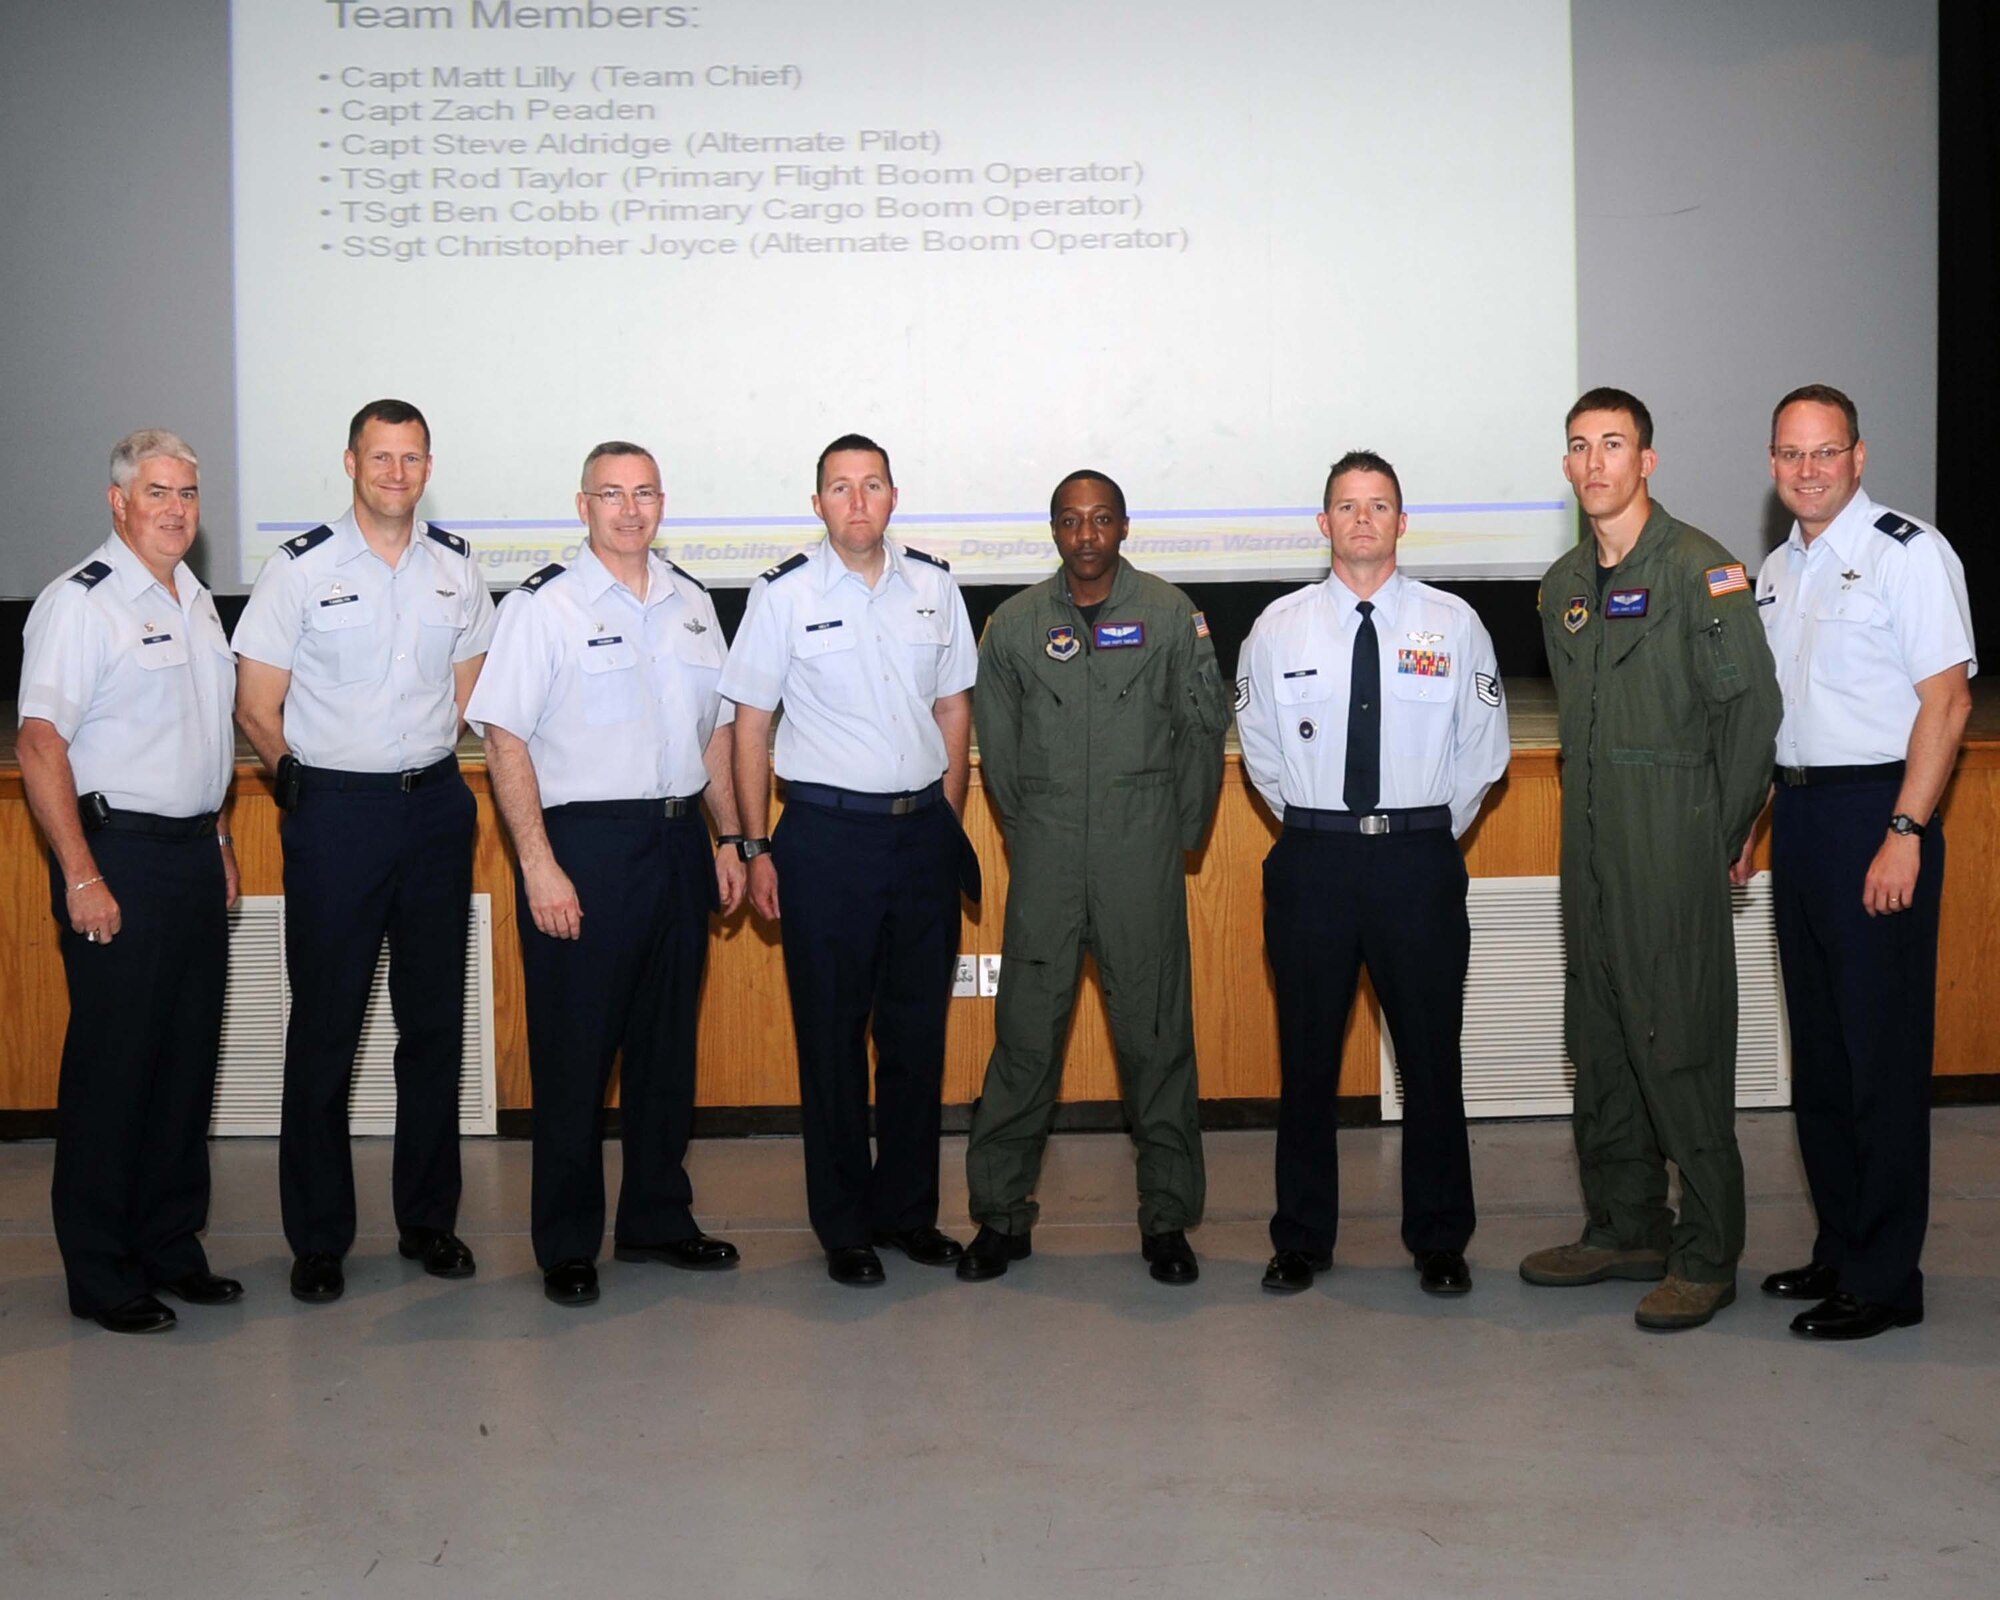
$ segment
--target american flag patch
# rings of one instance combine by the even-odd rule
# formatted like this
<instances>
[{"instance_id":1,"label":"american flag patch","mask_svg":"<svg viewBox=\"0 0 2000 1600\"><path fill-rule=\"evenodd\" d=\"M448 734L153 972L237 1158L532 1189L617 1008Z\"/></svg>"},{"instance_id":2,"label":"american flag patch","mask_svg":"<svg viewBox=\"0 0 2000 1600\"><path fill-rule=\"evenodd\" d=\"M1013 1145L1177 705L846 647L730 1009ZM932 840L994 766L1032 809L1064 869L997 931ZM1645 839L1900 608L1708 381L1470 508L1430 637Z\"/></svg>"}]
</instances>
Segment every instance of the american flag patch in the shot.
<instances>
[{"instance_id":1,"label":"american flag patch","mask_svg":"<svg viewBox=\"0 0 2000 1600\"><path fill-rule=\"evenodd\" d=\"M1193 622L1198 638L1210 638L1210 630L1205 618L1205 613L1196 610L1193 614Z\"/></svg>"},{"instance_id":2,"label":"american flag patch","mask_svg":"<svg viewBox=\"0 0 2000 1600\"><path fill-rule=\"evenodd\" d=\"M1750 587L1745 567L1739 562L1707 570L1705 575L1709 592L1714 597L1746 590Z\"/></svg>"}]
</instances>

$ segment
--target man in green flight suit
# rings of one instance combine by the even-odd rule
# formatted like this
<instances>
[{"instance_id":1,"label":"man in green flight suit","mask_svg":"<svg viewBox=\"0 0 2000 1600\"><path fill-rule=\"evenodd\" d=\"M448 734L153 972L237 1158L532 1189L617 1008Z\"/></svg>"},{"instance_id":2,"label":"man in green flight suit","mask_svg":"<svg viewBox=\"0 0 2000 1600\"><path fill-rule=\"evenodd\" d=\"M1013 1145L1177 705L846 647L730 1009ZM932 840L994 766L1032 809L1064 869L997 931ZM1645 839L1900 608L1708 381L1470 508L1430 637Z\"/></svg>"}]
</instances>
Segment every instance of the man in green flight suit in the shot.
<instances>
[{"instance_id":1,"label":"man in green flight suit","mask_svg":"<svg viewBox=\"0 0 2000 1600\"><path fill-rule=\"evenodd\" d=\"M1137 1146L1142 1252L1154 1278L1169 1285L1195 1282L1199 1270L1185 1231L1200 1220L1206 1191L1199 1127L1183 853L1199 846L1217 805L1229 713L1205 619L1180 590L1131 566L1119 553L1129 528L1123 491L1102 472L1083 470L1066 476L1051 497L1051 524L1061 570L997 609L982 638L974 711L982 778L1008 840L1011 869L993 1051L967 1145L970 1209L980 1229L956 1269L969 1282L995 1277L1030 1254L1036 1187L1055 1107L1083 952L1095 954L1108 1006L1127 1114Z\"/></svg>"},{"instance_id":2,"label":"man in green flight suit","mask_svg":"<svg viewBox=\"0 0 2000 1600\"><path fill-rule=\"evenodd\" d=\"M1564 1287L1617 1278L1662 1282L1636 1308L1639 1326L1665 1330L1700 1326L1731 1301L1745 1227L1744 1178L1733 1126L1738 1002L1727 874L1768 793L1782 702L1745 569L1724 547L1651 501L1646 484L1656 465L1648 408L1623 390L1591 389L1570 409L1564 469L1593 534L1548 569L1538 602L1558 706L1562 767L1561 889L1566 947L1565 1038L1576 1071L1574 1133L1588 1218L1581 1241L1531 1253L1519 1269L1529 1284ZM1681 1173L1679 1219L1667 1206L1667 1160Z\"/></svg>"}]
</instances>

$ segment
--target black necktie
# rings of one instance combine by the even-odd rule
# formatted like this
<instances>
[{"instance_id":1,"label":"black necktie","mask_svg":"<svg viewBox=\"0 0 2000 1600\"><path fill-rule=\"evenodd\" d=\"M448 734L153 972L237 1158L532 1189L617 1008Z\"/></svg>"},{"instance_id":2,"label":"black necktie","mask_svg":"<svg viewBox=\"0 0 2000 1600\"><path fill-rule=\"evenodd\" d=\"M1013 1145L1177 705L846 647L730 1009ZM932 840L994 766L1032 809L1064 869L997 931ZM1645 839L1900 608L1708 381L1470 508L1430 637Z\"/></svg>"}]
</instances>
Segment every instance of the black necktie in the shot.
<instances>
[{"instance_id":1,"label":"black necktie","mask_svg":"<svg viewBox=\"0 0 2000 1600\"><path fill-rule=\"evenodd\" d=\"M1354 641L1348 714L1344 801L1349 812L1364 813L1374 810L1380 798L1380 679L1378 637L1372 621L1373 602L1361 601L1356 606L1361 618Z\"/></svg>"}]
</instances>

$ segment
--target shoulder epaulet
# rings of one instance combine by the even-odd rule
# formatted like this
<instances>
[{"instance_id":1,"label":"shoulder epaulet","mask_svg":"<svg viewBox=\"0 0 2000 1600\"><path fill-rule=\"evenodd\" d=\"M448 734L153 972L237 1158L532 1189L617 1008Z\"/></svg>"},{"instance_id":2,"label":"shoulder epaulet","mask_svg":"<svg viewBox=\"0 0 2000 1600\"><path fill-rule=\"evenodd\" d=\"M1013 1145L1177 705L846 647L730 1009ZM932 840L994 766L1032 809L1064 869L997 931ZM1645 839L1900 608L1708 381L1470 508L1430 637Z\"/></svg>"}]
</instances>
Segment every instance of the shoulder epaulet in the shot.
<instances>
[{"instance_id":1,"label":"shoulder epaulet","mask_svg":"<svg viewBox=\"0 0 2000 1600\"><path fill-rule=\"evenodd\" d=\"M540 569L522 582L519 588L524 591L534 593L551 580L566 570L562 563L552 563Z\"/></svg>"},{"instance_id":2,"label":"shoulder epaulet","mask_svg":"<svg viewBox=\"0 0 2000 1600\"><path fill-rule=\"evenodd\" d=\"M426 524L427 536L450 549L463 558L469 554L469 542L462 537L454 534L434 524Z\"/></svg>"},{"instance_id":3,"label":"shoulder epaulet","mask_svg":"<svg viewBox=\"0 0 2000 1600\"><path fill-rule=\"evenodd\" d=\"M913 558L949 572L951 563L944 559L917 548L905 545L903 549L905 554Z\"/></svg>"},{"instance_id":4,"label":"shoulder epaulet","mask_svg":"<svg viewBox=\"0 0 2000 1600\"><path fill-rule=\"evenodd\" d=\"M324 524L284 542L280 547L290 559L294 559L311 550L332 537L332 528Z\"/></svg>"},{"instance_id":5,"label":"shoulder epaulet","mask_svg":"<svg viewBox=\"0 0 2000 1600\"><path fill-rule=\"evenodd\" d=\"M761 577L767 582L774 581L798 569L806 564L808 558L806 552L798 552L762 573Z\"/></svg>"},{"instance_id":6,"label":"shoulder epaulet","mask_svg":"<svg viewBox=\"0 0 2000 1600\"><path fill-rule=\"evenodd\" d=\"M706 587L704 583L678 564L669 559L663 557L670 569L681 578L692 584L700 591L706 592Z\"/></svg>"},{"instance_id":7,"label":"shoulder epaulet","mask_svg":"<svg viewBox=\"0 0 2000 1600\"><path fill-rule=\"evenodd\" d=\"M70 575L69 581L78 584L87 590L93 588L111 574L112 570L109 564L101 560L93 560Z\"/></svg>"},{"instance_id":8,"label":"shoulder epaulet","mask_svg":"<svg viewBox=\"0 0 2000 1600\"><path fill-rule=\"evenodd\" d=\"M1874 524L1875 529L1901 544L1906 544L1923 530L1919 525L1892 511L1884 513Z\"/></svg>"}]
</instances>

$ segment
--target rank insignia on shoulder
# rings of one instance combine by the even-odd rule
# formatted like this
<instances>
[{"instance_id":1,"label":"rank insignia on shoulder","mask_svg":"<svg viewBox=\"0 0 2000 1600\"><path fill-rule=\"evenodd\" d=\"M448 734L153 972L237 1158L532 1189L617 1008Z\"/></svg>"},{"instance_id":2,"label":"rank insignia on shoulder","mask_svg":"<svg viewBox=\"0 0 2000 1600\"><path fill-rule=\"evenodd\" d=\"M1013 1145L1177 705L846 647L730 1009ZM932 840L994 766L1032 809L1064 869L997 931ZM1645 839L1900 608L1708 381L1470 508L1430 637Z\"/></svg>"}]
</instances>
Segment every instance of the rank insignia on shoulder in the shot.
<instances>
[{"instance_id":1,"label":"rank insignia on shoulder","mask_svg":"<svg viewBox=\"0 0 2000 1600\"><path fill-rule=\"evenodd\" d=\"M1922 530L1918 525L1894 512L1887 512L1874 523L1875 528L1900 544L1906 544Z\"/></svg>"},{"instance_id":2,"label":"rank insignia on shoulder","mask_svg":"<svg viewBox=\"0 0 2000 1600\"><path fill-rule=\"evenodd\" d=\"M332 529L326 525L322 525L284 542L281 547L292 560L306 553L332 537Z\"/></svg>"},{"instance_id":3,"label":"rank insignia on shoulder","mask_svg":"<svg viewBox=\"0 0 2000 1600\"><path fill-rule=\"evenodd\" d=\"M566 569L562 563L552 563L540 569L522 582L519 588L524 591L534 593Z\"/></svg>"},{"instance_id":4,"label":"rank insignia on shoulder","mask_svg":"<svg viewBox=\"0 0 2000 1600\"><path fill-rule=\"evenodd\" d=\"M1093 642L1096 649L1103 650L1144 646L1145 640L1145 626L1143 622L1101 622L1094 625Z\"/></svg>"},{"instance_id":5,"label":"rank insignia on shoulder","mask_svg":"<svg viewBox=\"0 0 2000 1600\"><path fill-rule=\"evenodd\" d=\"M1606 619L1627 618L1642 618L1647 615L1649 607L1649 590L1645 588L1610 591L1606 599L1605 613Z\"/></svg>"},{"instance_id":6,"label":"rank insignia on shoulder","mask_svg":"<svg viewBox=\"0 0 2000 1600\"><path fill-rule=\"evenodd\" d=\"M469 554L470 547L468 541L461 537L433 524L426 523L427 536L462 557Z\"/></svg>"},{"instance_id":7,"label":"rank insignia on shoulder","mask_svg":"<svg viewBox=\"0 0 2000 1600\"><path fill-rule=\"evenodd\" d=\"M1198 638L1207 638L1211 636L1210 629L1203 612L1198 610L1193 613L1193 621L1196 634Z\"/></svg>"},{"instance_id":8,"label":"rank insignia on shoulder","mask_svg":"<svg viewBox=\"0 0 2000 1600\"><path fill-rule=\"evenodd\" d=\"M1065 624L1048 628L1045 652L1050 658L1059 662L1065 662L1075 657L1081 649L1081 642L1073 626Z\"/></svg>"},{"instance_id":9,"label":"rank insignia on shoulder","mask_svg":"<svg viewBox=\"0 0 2000 1600\"><path fill-rule=\"evenodd\" d=\"M760 577L767 582L774 581L804 566L809 558L805 552L798 552L763 572Z\"/></svg>"},{"instance_id":10,"label":"rank insignia on shoulder","mask_svg":"<svg viewBox=\"0 0 2000 1600\"><path fill-rule=\"evenodd\" d=\"M911 546L904 545L904 554L948 572L951 565L947 560Z\"/></svg>"},{"instance_id":11,"label":"rank insignia on shoulder","mask_svg":"<svg viewBox=\"0 0 2000 1600\"><path fill-rule=\"evenodd\" d=\"M1239 712L1247 708L1251 697L1251 681L1247 676L1236 679L1234 690L1234 709Z\"/></svg>"},{"instance_id":12,"label":"rank insignia on shoulder","mask_svg":"<svg viewBox=\"0 0 2000 1600\"><path fill-rule=\"evenodd\" d=\"M93 560L70 575L69 581L78 584L86 590L93 588L111 575L112 569L109 564L101 560Z\"/></svg>"},{"instance_id":13,"label":"rank insignia on shoulder","mask_svg":"<svg viewBox=\"0 0 2000 1600\"><path fill-rule=\"evenodd\" d=\"M1587 624L1590 614L1587 596L1574 596L1568 601L1562 617L1563 627L1572 635L1577 633Z\"/></svg>"},{"instance_id":14,"label":"rank insignia on shoulder","mask_svg":"<svg viewBox=\"0 0 2000 1600\"><path fill-rule=\"evenodd\" d=\"M1745 567L1739 561L1706 570L1705 577L1710 597L1718 597L1731 593L1749 590L1750 585Z\"/></svg>"},{"instance_id":15,"label":"rank insignia on shoulder","mask_svg":"<svg viewBox=\"0 0 2000 1600\"><path fill-rule=\"evenodd\" d=\"M701 580L670 559L662 557L666 564L672 572L695 587L699 591L706 592L706 586Z\"/></svg>"},{"instance_id":16,"label":"rank insignia on shoulder","mask_svg":"<svg viewBox=\"0 0 2000 1600\"><path fill-rule=\"evenodd\" d=\"M1498 707L1501 703L1501 692L1500 681L1496 674L1483 673L1475 673L1475 693L1478 700L1489 707Z\"/></svg>"}]
</instances>

